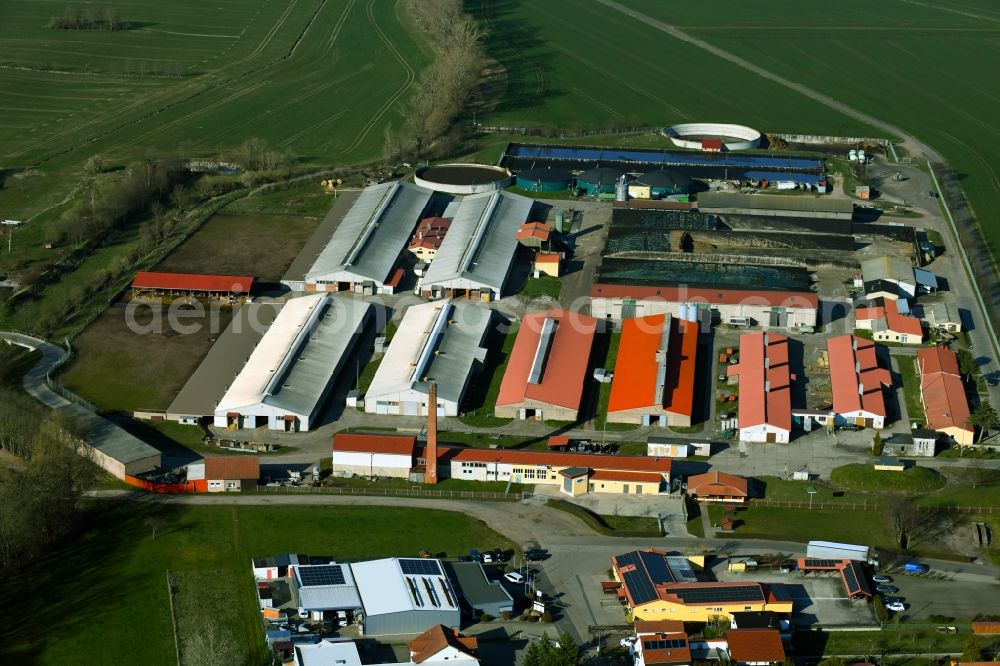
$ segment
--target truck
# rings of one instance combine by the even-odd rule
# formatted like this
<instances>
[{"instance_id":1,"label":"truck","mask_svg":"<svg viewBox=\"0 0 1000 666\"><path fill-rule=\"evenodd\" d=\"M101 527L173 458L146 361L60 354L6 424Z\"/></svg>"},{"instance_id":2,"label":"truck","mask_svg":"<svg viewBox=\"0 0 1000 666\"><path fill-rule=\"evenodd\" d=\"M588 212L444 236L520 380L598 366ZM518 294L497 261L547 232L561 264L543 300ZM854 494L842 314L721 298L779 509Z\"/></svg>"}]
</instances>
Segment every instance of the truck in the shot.
<instances>
[{"instance_id":1,"label":"truck","mask_svg":"<svg viewBox=\"0 0 1000 666\"><path fill-rule=\"evenodd\" d=\"M874 565L878 565L878 552L867 546L824 541L810 541L807 545L806 557L814 559L847 559L865 562Z\"/></svg>"}]
</instances>

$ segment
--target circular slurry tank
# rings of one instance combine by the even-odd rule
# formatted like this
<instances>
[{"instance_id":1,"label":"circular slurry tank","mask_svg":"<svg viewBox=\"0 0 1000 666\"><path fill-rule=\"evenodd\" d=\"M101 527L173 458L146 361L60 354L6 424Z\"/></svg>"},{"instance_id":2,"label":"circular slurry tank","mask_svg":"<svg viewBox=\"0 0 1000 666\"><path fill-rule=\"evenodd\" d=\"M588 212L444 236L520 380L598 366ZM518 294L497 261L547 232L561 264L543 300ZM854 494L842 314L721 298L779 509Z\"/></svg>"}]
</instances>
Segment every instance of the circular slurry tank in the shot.
<instances>
[{"instance_id":1,"label":"circular slurry tank","mask_svg":"<svg viewBox=\"0 0 1000 666\"><path fill-rule=\"evenodd\" d=\"M455 194L475 194L492 192L505 188L511 182L511 174L506 168L479 164L443 164L420 168L416 171L414 180L417 185L437 191Z\"/></svg>"},{"instance_id":2,"label":"circular slurry tank","mask_svg":"<svg viewBox=\"0 0 1000 666\"><path fill-rule=\"evenodd\" d=\"M695 149L704 149L703 140L718 140L721 144L721 149L727 151L744 150L759 147L762 137L759 131L749 127L741 125L718 123L685 123L670 126L663 129L663 134L679 147Z\"/></svg>"},{"instance_id":3,"label":"circular slurry tank","mask_svg":"<svg viewBox=\"0 0 1000 666\"><path fill-rule=\"evenodd\" d=\"M516 177L516 186L526 191L539 192L552 192L565 190L569 188L572 180L572 174L569 170L546 168L537 168L520 171Z\"/></svg>"},{"instance_id":4,"label":"circular slurry tank","mask_svg":"<svg viewBox=\"0 0 1000 666\"><path fill-rule=\"evenodd\" d=\"M589 195L596 195L600 193L610 193L615 192L615 188L620 178L625 172L618 169L598 167L584 171L577 176L576 184L578 189L583 190Z\"/></svg>"},{"instance_id":5,"label":"circular slurry tank","mask_svg":"<svg viewBox=\"0 0 1000 666\"><path fill-rule=\"evenodd\" d=\"M692 179L682 172L666 169L643 173L636 178L636 184L650 187L651 193L655 196L686 194L691 193Z\"/></svg>"}]
</instances>

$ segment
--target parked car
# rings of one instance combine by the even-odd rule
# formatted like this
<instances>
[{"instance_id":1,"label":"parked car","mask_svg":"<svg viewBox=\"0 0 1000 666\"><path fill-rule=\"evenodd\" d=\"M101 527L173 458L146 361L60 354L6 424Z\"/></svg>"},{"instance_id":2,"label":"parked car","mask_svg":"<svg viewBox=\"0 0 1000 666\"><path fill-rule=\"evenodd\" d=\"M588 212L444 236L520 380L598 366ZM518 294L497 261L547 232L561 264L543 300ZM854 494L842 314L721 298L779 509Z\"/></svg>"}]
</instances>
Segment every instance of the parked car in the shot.
<instances>
[{"instance_id":1,"label":"parked car","mask_svg":"<svg viewBox=\"0 0 1000 666\"><path fill-rule=\"evenodd\" d=\"M539 548L531 548L524 551L524 556L525 560L531 562L544 560L546 555L545 551Z\"/></svg>"},{"instance_id":2,"label":"parked car","mask_svg":"<svg viewBox=\"0 0 1000 666\"><path fill-rule=\"evenodd\" d=\"M923 574L929 572L929 567L924 564L916 562L908 562L904 564L903 570L909 573L914 573Z\"/></svg>"},{"instance_id":3,"label":"parked car","mask_svg":"<svg viewBox=\"0 0 1000 666\"><path fill-rule=\"evenodd\" d=\"M495 548L493 552L495 562L505 562L507 559L506 555L503 550L499 548Z\"/></svg>"},{"instance_id":4,"label":"parked car","mask_svg":"<svg viewBox=\"0 0 1000 666\"><path fill-rule=\"evenodd\" d=\"M469 552L469 556L472 561L477 562L481 562L481 556L480 552L476 549L471 549Z\"/></svg>"},{"instance_id":5,"label":"parked car","mask_svg":"<svg viewBox=\"0 0 1000 666\"><path fill-rule=\"evenodd\" d=\"M877 592L884 595L887 594L891 595L896 593L899 591L897 587L890 585L879 585L875 588Z\"/></svg>"},{"instance_id":6,"label":"parked car","mask_svg":"<svg viewBox=\"0 0 1000 666\"><path fill-rule=\"evenodd\" d=\"M893 579L889 576L879 574L872 577L873 582L880 585L883 584L891 583Z\"/></svg>"},{"instance_id":7,"label":"parked car","mask_svg":"<svg viewBox=\"0 0 1000 666\"><path fill-rule=\"evenodd\" d=\"M495 560L494 554L492 552L486 551L481 554L481 563L493 563Z\"/></svg>"},{"instance_id":8,"label":"parked car","mask_svg":"<svg viewBox=\"0 0 1000 666\"><path fill-rule=\"evenodd\" d=\"M523 584L525 581L525 577L519 572L514 571L504 574L504 578L508 581L515 584Z\"/></svg>"},{"instance_id":9,"label":"parked car","mask_svg":"<svg viewBox=\"0 0 1000 666\"><path fill-rule=\"evenodd\" d=\"M634 637L627 637L620 639L620 646L624 648L628 648L635 642L636 638Z\"/></svg>"},{"instance_id":10,"label":"parked car","mask_svg":"<svg viewBox=\"0 0 1000 666\"><path fill-rule=\"evenodd\" d=\"M903 602L905 598L893 596L883 596L883 604L889 604L899 602Z\"/></svg>"},{"instance_id":11,"label":"parked car","mask_svg":"<svg viewBox=\"0 0 1000 666\"><path fill-rule=\"evenodd\" d=\"M473 560L471 556L469 555L459 555L458 560L460 562L472 562Z\"/></svg>"},{"instance_id":12,"label":"parked car","mask_svg":"<svg viewBox=\"0 0 1000 666\"><path fill-rule=\"evenodd\" d=\"M894 602L885 604L885 608L891 611L896 612L902 612L906 610L906 607L904 603L900 601L896 601Z\"/></svg>"}]
</instances>

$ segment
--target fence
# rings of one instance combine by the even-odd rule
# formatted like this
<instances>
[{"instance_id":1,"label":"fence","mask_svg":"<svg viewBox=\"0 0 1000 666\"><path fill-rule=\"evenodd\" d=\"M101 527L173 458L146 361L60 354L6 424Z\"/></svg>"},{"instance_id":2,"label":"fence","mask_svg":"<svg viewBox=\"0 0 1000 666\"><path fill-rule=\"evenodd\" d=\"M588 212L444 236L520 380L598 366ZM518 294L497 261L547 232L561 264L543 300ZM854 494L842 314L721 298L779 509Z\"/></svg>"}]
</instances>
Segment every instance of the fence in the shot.
<instances>
[{"instance_id":1,"label":"fence","mask_svg":"<svg viewBox=\"0 0 1000 666\"><path fill-rule=\"evenodd\" d=\"M441 499L466 499L486 501L500 501L515 502L521 499L519 493L512 493L469 491L433 490L398 488L351 487L337 486L264 486L257 489L256 493L319 494L371 496L424 498Z\"/></svg>"},{"instance_id":2,"label":"fence","mask_svg":"<svg viewBox=\"0 0 1000 666\"><path fill-rule=\"evenodd\" d=\"M747 502L751 506L761 507L780 508L826 510L832 509L839 510L873 511L881 509L881 504L877 502L868 503L846 502L813 502L810 506L810 502L789 501L760 499L751 499ZM916 505L917 511L935 511L974 514L984 513L989 514L1000 513L1000 507L989 506L937 505L928 506Z\"/></svg>"},{"instance_id":3,"label":"fence","mask_svg":"<svg viewBox=\"0 0 1000 666\"><path fill-rule=\"evenodd\" d=\"M63 340L66 347L66 351L54 365L46 371L46 375L45 380L48 387L53 391L62 397L94 413L98 413L98 408L73 392L68 390L52 377L52 373L62 366L72 358L73 351L68 337Z\"/></svg>"},{"instance_id":4,"label":"fence","mask_svg":"<svg viewBox=\"0 0 1000 666\"><path fill-rule=\"evenodd\" d=\"M475 131L487 134L512 134L526 136L540 136L563 139L578 138L596 136L658 134L664 129L659 126L637 126L588 130L582 130L575 132L569 132L557 131L554 126L520 127L490 126L475 123L471 128Z\"/></svg>"}]
</instances>

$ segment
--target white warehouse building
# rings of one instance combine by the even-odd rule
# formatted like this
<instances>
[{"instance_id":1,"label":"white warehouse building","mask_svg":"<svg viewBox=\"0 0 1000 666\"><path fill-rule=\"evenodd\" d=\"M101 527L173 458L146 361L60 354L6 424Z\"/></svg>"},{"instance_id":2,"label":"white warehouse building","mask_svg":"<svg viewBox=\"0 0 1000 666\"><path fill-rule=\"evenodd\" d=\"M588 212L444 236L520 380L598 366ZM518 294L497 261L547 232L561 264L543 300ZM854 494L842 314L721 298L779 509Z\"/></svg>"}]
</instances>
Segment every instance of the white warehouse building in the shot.
<instances>
[{"instance_id":1,"label":"white warehouse building","mask_svg":"<svg viewBox=\"0 0 1000 666\"><path fill-rule=\"evenodd\" d=\"M308 431L313 427L319 411L372 316L373 306L361 301L322 294L315 294L289 300L281 309L215 408L214 423L216 427L234 428L267 426L270 430L291 431Z\"/></svg>"},{"instance_id":2,"label":"white warehouse building","mask_svg":"<svg viewBox=\"0 0 1000 666\"><path fill-rule=\"evenodd\" d=\"M364 398L365 411L369 413L420 416L428 414L428 391L430 381L437 384L438 414L442 416L457 416L466 390L473 375L485 359L486 349L482 346L490 325L491 310L471 304L445 301L412 305L405 313Z\"/></svg>"},{"instance_id":3,"label":"white warehouse building","mask_svg":"<svg viewBox=\"0 0 1000 666\"><path fill-rule=\"evenodd\" d=\"M421 293L428 298L449 298L455 296L475 297L485 301L497 300L501 297L504 285L513 265L518 246L516 235L519 227L527 221L533 205L532 199L500 191L495 193L468 196L461 201L445 237L421 283Z\"/></svg>"},{"instance_id":4,"label":"white warehouse building","mask_svg":"<svg viewBox=\"0 0 1000 666\"><path fill-rule=\"evenodd\" d=\"M342 220L312 266L307 270L303 281L286 282L294 291L350 291L367 294L383 293L394 276L397 262L433 195L432 191L400 181L395 181L367 187L359 196Z\"/></svg>"},{"instance_id":5,"label":"white warehouse building","mask_svg":"<svg viewBox=\"0 0 1000 666\"><path fill-rule=\"evenodd\" d=\"M363 608L362 634L370 636L418 634L435 625L442 625L454 629L460 628L461 612L456 593L442 568L440 560L431 559L388 558L355 563L350 565Z\"/></svg>"}]
</instances>

